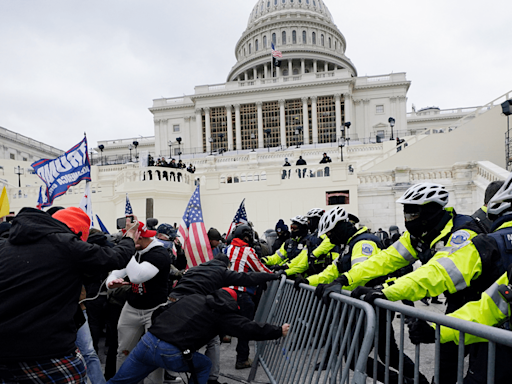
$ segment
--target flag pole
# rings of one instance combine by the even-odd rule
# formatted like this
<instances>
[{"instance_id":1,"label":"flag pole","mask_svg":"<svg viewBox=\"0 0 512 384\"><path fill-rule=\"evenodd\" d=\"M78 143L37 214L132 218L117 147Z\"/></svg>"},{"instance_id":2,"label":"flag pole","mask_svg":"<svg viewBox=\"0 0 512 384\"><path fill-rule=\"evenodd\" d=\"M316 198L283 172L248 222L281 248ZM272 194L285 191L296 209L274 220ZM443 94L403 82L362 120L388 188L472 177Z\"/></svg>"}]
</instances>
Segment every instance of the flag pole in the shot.
<instances>
[{"instance_id":1,"label":"flag pole","mask_svg":"<svg viewBox=\"0 0 512 384\"><path fill-rule=\"evenodd\" d=\"M271 79L273 80L274 75L273 74L273 49L271 44ZM270 43L273 44L273 42Z\"/></svg>"}]
</instances>

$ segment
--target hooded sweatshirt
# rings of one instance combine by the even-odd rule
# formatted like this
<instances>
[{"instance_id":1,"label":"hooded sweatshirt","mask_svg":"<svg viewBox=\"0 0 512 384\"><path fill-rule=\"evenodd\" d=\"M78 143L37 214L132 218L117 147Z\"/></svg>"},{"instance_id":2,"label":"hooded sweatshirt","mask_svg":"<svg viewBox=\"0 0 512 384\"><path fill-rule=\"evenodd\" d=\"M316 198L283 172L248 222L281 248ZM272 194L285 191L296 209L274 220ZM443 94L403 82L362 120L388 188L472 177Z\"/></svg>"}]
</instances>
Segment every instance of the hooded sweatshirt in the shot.
<instances>
[{"instance_id":1,"label":"hooded sweatshirt","mask_svg":"<svg viewBox=\"0 0 512 384\"><path fill-rule=\"evenodd\" d=\"M123 238L118 245L113 248L102 247L84 242L63 223L53 218L46 213L32 208L23 208L13 221L8 240L0 250L0 363L5 362L27 361L62 357L71 354L75 350L76 328L73 319L76 312L82 285L82 274L90 274L124 267L135 252L134 241L129 238Z\"/></svg>"}]
</instances>

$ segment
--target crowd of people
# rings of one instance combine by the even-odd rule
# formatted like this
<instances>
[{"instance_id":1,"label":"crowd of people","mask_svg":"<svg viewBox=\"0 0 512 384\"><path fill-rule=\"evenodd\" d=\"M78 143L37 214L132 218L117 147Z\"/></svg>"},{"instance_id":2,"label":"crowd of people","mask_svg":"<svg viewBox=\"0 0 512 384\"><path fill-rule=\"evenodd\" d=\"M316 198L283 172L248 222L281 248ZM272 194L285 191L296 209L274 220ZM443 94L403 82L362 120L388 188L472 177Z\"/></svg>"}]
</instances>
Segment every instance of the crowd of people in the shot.
<instances>
[{"instance_id":1,"label":"crowd of people","mask_svg":"<svg viewBox=\"0 0 512 384\"><path fill-rule=\"evenodd\" d=\"M190 173L195 173L196 170L194 165L191 162L187 168L186 164L180 159L177 163L175 158L171 158L169 162L168 163L164 156L160 157L155 161L155 160L151 154L148 154L148 166L166 167L173 168L181 169L185 169Z\"/></svg>"},{"instance_id":2,"label":"crowd of people","mask_svg":"<svg viewBox=\"0 0 512 384\"><path fill-rule=\"evenodd\" d=\"M207 232L213 259L187 270L187 259L175 227L165 223L153 228L128 215L124 228L114 237L90 228L90 218L79 208L52 208L46 212L31 208L23 208L11 223L0 224L0 383L35 382L83 383L87 376L92 383L136 383L146 378L150 383L177 382L181 380L176 373L189 372L194 383L219 383L221 340L229 341L231 336L237 337L235 369L251 368L249 340L266 340L284 338L290 330L289 324L273 325L253 322L254 315L266 283L284 276L294 280L294 289L300 289L304 284L316 287L315 296L329 306L331 292L340 293L342 289L352 291L352 296L372 304L377 298L408 304L445 294L447 315L490 325L502 325L510 316L510 299L500 287L509 287L512 272L512 175L504 182L493 182L487 187L483 206L471 215L460 214L448 206L449 192L440 184L422 183L411 186L398 201L403 207L406 230L401 234L397 226L373 233L354 216L339 205L329 211L313 208L292 218L288 224L282 219L260 236L251 223L238 224L230 234L222 234L213 227ZM389 360L388 383L399 383L400 353L392 331L390 347L386 350L386 322L379 322L378 361L368 358L367 375L373 376L373 365L377 364L377 380L385 382L384 363ZM440 383L455 383L457 378L458 332L441 326ZM486 356L487 344L478 338L466 335L470 359L466 383L485 383L488 363L477 356ZM435 342L435 329L425 321L409 319L409 337L414 344ZM512 348L497 345L495 382L506 382L511 373L507 361L512 355ZM404 383L412 382L416 368L409 356L403 356ZM103 372L98 357L98 343L106 329L107 360ZM420 372L419 383L429 383L428 379ZM196 352L205 345L205 355Z\"/></svg>"}]
</instances>

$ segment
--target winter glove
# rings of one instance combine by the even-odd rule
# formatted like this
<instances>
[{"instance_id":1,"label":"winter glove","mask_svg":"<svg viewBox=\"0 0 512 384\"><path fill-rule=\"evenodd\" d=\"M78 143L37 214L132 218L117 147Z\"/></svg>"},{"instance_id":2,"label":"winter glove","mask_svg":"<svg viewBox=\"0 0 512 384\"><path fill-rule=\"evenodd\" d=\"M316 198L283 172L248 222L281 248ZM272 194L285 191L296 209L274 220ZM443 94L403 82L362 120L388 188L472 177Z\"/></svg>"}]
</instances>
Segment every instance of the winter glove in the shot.
<instances>
[{"instance_id":1,"label":"winter glove","mask_svg":"<svg viewBox=\"0 0 512 384\"><path fill-rule=\"evenodd\" d=\"M380 288L377 289L369 287L356 287L353 292L352 290L351 297L358 298L362 298L366 302L367 302L372 305L374 304L375 299L384 299L386 300L387 298L382 292Z\"/></svg>"},{"instance_id":2,"label":"winter glove","mask_svg":"<svg viewBox=\"0 0 512 384\"><path fill-rule=\"evenodd\" d=\"M336 280L329 284L319 284L316 289L315 291L315 295L317 299L321 299L326 306L330 303L330 299L329 295L331 292L340 293L341 293L342 286L343 285L339 284Z\"/></svg>"},{"instance_id":3,"label":"winter glove","mask_svg":"<svg viewBox=\"0 0 512 384\"><path fill-rule=\"evenodd\" d=\"M348 286L349 284L348 279L345 275L341 275L334 281L338 282L341 286Z\"/></svg>"},{"instance_id":4,"label":"winter glove","mask_svg":"<svg viewBox=\"0 0 512 384\"><path fill-rule=\"evenodd\" d=\"M300 274L298 274L295 279L294 284L294 289L299 290L301 290L300 289L299 285L302 283L306 285L309 285L309 281Z\"/></svg>"},{"instance_id":5,"label":"winter glove","mask_svg":"<svg viewBox=\"0 0 512 384\"><path fill-rule=\"evenodd\" d=\"M281 273L267 273L266 275L267 279L266 280L268 281L279 280L281 276Z\"/></svg>"},{"instance_id":6,"label":"winter glove","mask_svg":"<svg viewBox=\"0 0 512 384\"><path fill-rule=\"evenodd\" d=\"M408 324L409 330L409 337L412 343L415 344L426 343L424 344L435 343L435 329L429 325L426 321L417 319L416 321L413 321Z\"/></svg>"},{"instance_id":7,"label":"winter glove","mask_svg":"<svg viewBox=\"0 0 512 384\"><path fill-rule=\"evenodd\" d=\"M276 276L276 279L280 279L282 275L283 276L287 276L285 271L283 270L274 270L274 271L273 275Z\"/></svg>"},{"instance_id":8,"label":"winter glove","mask_svg":"<svg viewBox=\"0 0 512 384\"><path fill-rule=\"evenodd\" d=\"M288 265L277 265L275 266L274 267L274 271L284 271L290 268L289 267Z\"/></svg>"}]
</instances>

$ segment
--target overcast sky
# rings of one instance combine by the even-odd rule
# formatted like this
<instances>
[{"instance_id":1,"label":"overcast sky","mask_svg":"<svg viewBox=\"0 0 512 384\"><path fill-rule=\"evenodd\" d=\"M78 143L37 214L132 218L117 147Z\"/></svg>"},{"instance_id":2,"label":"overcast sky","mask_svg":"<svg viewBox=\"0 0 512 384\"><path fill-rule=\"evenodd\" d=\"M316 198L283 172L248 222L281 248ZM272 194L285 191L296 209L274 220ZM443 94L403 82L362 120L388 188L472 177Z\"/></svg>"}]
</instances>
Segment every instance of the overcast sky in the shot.
<instances>
[{"instance_id":1,"label":"overcast sky","mask_svg":"<svg viewBox=\"0 0 512 384\"><path fill-rule=\"evenodd\" d=\"M83 131L87 132L90 148L100 140L154 135L152 115L148 110L155 98L192 94L196 85L223 83L235 62L234 47L247 25L248 17L257 0L0 0L0 21L3 29L0 44L0 126L66 150L82 139ZM356 66L359 76L405 72L412 84L408 94L407 111L414 102L416 107L437 106L443 109L482 105L512 90L512 50L510 46L511 1L499 0L490 1L434 0L427 2L399 0L324 0L347 43L346 54Z\"/></svg>"}]
</instances>

